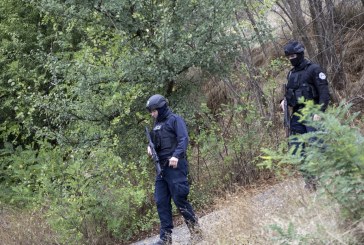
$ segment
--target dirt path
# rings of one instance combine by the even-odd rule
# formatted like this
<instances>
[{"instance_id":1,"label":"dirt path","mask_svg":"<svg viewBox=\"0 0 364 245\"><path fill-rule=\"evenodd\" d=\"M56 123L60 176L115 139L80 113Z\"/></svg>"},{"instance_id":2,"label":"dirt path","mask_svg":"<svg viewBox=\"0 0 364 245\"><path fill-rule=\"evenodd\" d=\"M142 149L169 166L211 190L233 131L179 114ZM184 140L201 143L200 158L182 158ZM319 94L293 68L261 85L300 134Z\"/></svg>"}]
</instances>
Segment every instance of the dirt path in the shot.
<instances>
[{"instance_id":1,"label":"dirt path","mask_svg":"<svg viewBox=\"0 0 364 245\"><path fill-rule=\"evenodd\" d=\"M190 235L187 226L184 224L174 228L173 231L172 235L173 245L186 245L190 244ZM201 226L204 231L208 229L211 224L211 222L214 222L219 220L223 217L227 215L228 211L227 209L222 209L224 210L219 210L206 215L200 218L200 222ZM159 234L154 236L146 239L135 243L130 244L132 245L147 245L151 244L159 239ZM209 244L205 242L207 241L203 241L198 244Z\"/></svg>"},{"instance_id":2,"label":"dirt path","mask_svg":"<svg viewBox=\"0 0 364 245\"><path fill-rule=\"evenodd\" d=\"M264 244L264 239L257 238L265 231L265 224L264 220L273 218L274 214L286 206L288 199L286 198L287 194L291 195L294 193L305 196L305 190L303 190L303 183L302 179L290 179L274 185L268 188L253 193L243 193L227 199L223 205L225 208L215 211L200 218L200 223L204 233L205 240L199 243L200 245L205 244ZM173 245L187 245L190 241L190 236L187 228L184 224L174 228L172 235ZM154 236L132 244L133 245L138 245L151 244L158 240L158 235Z\"/></svg>"}]
</instances>

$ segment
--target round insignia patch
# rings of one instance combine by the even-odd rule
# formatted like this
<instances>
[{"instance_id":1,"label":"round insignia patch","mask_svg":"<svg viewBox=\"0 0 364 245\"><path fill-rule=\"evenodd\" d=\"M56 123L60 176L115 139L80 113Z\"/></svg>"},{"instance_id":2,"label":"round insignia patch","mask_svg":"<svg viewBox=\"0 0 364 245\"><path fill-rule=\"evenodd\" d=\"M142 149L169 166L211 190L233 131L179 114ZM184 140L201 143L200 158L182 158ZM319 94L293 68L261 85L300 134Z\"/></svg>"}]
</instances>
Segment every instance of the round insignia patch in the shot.
<instances>
[{"instance_id":1,"label":"round insignia patch","mask_svg":"<svg viewBox=\"0 0 364 245\"><path fill-rule=\"evenodd\" d=\"M323 80L326 79L326 75L322 72L319 73L319 78Z\"/></svg>"}]
</instances>

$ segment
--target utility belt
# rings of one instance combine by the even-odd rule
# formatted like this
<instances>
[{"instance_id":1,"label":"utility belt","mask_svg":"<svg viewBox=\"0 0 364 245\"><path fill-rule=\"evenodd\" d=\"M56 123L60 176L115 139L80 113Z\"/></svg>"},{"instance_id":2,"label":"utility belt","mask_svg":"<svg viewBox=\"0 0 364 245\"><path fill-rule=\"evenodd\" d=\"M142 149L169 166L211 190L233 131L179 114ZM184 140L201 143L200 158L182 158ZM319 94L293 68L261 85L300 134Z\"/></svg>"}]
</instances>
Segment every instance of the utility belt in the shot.
<instances>
[{"instance_id":1,"label":"utility belt","mask_svg":"<svg viewBox=\"0 0 364 245\"><path fill-rule=\"evenodd\" d=\"M162 168L168 166L169 166L169 159L172 157L170 157L166 158L160 159L159 163ZM185 157L177 159L180 161L181 160L185 160L186 158Z\"/></svg>"},{"instance_id":2,"label":"utility belt","mask_svg":"<svg viewBox=\"0 0 364 245\"><path fill-rule=\"evenodd\" d=\"M169 159L162 159L164 160L160 160L160 166L163 167L168 166L169 162Z\"/></svg>"}]
</instances>

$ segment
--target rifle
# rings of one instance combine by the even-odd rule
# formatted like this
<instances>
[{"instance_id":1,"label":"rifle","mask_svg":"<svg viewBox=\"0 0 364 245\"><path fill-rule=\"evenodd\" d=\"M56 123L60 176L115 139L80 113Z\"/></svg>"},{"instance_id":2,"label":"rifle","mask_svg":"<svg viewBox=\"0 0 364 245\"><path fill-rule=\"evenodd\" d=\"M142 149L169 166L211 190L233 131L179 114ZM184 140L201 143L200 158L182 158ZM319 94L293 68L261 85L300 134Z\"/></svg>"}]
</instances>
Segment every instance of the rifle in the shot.
<instances>
[{"instance_id":1,"label":"rifle","mask_svg":"<svg viewBox=\"0 0 364 245\"><path fill-rule=\"evenodd\" d=\"M283 100L284 104L284 125L285 129L286 137L289 137L290 135L290 118L288 105L286 96L285 95ZM284 84L283 87L284 94L286 94L286 84Z\"/></svg>"},{"instance_id":2,"label":"rifle","mask_svg":"<svg viewBox=\"0 0 364 245\"><path fill-rule=\"evenodd\" d=\"M159 158L157 154L153 143L151 139L150 134L148 127L145 127L147 137L149 142L148 145L151 149L152 154L152 158L155 165L157 175L160 175L162 170L161 170Z\"/></svg>"}]
</instances>

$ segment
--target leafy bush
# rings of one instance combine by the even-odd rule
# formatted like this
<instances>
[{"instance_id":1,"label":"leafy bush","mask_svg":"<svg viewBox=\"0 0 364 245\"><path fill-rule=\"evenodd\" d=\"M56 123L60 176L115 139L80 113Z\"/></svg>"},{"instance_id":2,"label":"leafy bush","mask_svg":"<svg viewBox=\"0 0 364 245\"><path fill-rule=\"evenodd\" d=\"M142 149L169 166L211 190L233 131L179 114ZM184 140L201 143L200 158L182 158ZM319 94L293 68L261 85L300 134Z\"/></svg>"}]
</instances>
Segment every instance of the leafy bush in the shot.
<instances>
[{"instance_id":1,"label":"leafy bush","mask_svg":"<svg viewBox=\"0 0 364 245\"><path fill-rule=\"evenodd\" d=\"M263 149L265 161L260 165L282 171L282 167L293 165L299 167L300 169L318 177L321 187L342 206L342 209L347 218L358 219L362 218L364 213L364 208L362 204L364 200L364 188L363 184L364 168L364 138L358 129L352 126L356 115L349 116L349 110L350 106L343 103L336 107L330 108L324 114L320 111L318 106L314 106L312 102L305 102L306 106L303 110L303 116L300 118L309 125L316 128L316 132L309 133L297 136L297 141L305 145L305 154L300 154L302 146L297 154L292 154L293 149L287 152L287 143L282 143L277 151L267 149ZM321 116L321 121L312 121L312 114L317 114Z\"/></svg>"},{"instance_id":2,"label":"leafy bush","mask_svg":"<svg viewBox=\"0 0 364 245\"><path fill-rule=\"evenodd\" d=\"M47 210L46 215L53 229L58 233L65 244L78 244L81 240L89 244L94 244L101 239L110 239L129 240L137 231L150 229L156 219L152 201L150 197L153 190L148 186L152 183L149 179L147 168L145 164L146 158L140 163L131 162L126 164L108 148L88 149L70 151L67 155L69 159L65 159L65 150L58 147L53 148L44 142L39 152L28 149L18 149L14 150L8 149L12 154L5 158L7 165L2 174L1 186L5 191L1 197L3 201L21 206L40 206Z\"/></svg>"},{"instance_id":3,"label":"leafy bush","mask_svg":"<svg viewBox=\"0 0 364 245\"><path fill-rule=\"evenodd\" d=\"M238 184L248 184L253 182L259 175L259 174L253 162L263 143L264 137L260 137L265 133L265 126L256 120L258 116L257 111L248 103L244 105L222 105L222 109L218 111L217 115L212 114L204 103L196 120L197 124L197 128L190 132L192 143L194 147L192 152L194 161L192 167L194 178L207 193L211 193L233 188Z\"/></svg>"}]
</instances>

